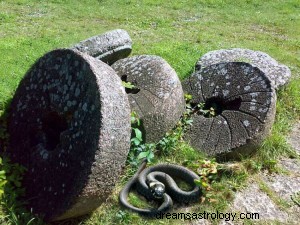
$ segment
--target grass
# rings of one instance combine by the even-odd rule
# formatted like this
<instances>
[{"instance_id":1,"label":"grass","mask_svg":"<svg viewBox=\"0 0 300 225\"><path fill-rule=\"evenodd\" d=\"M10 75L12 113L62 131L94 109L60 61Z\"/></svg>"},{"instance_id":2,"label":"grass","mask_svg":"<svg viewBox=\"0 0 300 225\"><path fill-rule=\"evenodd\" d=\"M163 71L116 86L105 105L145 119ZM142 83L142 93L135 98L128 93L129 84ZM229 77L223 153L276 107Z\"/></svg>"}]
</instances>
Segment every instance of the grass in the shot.
<instances>
[{"instance_id":1,"label":"grass","mask_svg":"<svg viewBox=\"0 0 300 225\"><path fill-rule=\"evenodd\" d=\"M0 133L4 130L5 118L3 114L11 99L21 79L33 63L42 55L55 48L69 47L83 39L117 28L127 29L134 43L132 55L145 54L154 54L163 57L176 71L181 79L188 77L193 70L195 63L201 55L212 50L237 47L263 51L282 63L290 67L293 76L289 84L278 91L277 110L276 120L271 135L265 142L257 154L240 162L244 172L222 175L220 179L213 184L216 202L200 204L193 207L195 211L208 210L224 210L233 197L234 191L242 187L245 180L254 173L265 168L270 169L274 167L273 163L282 155L296 157L285 139L293 123L300 118L300 94L299 90L300 80L300 28L300 17L299 13L300 7L298 0L283 1L279 0L268 1L252 0L241 1L213 0L178 0L174 1L152 0L135 1L131 0L83 0L79 1L63 0L50 0L46 1L34 0L0 0L0 115L2 114ZM65 222L60 224L157 224L157 221L147 220L120 208L117 202L117 195L123 185L133 171L129 167L125 172L124 178L117 185L107 204L103 205L94 213L90 216ZM170 154L161 156L158 161L169 161L183 164L187 161L194 162L205 156L194 151L186 143L182 143ZM182 224L182 221L174 221L162 220L161 224ZM131 199L139 204L139 200Z\"/></svg>"}]
</instances>

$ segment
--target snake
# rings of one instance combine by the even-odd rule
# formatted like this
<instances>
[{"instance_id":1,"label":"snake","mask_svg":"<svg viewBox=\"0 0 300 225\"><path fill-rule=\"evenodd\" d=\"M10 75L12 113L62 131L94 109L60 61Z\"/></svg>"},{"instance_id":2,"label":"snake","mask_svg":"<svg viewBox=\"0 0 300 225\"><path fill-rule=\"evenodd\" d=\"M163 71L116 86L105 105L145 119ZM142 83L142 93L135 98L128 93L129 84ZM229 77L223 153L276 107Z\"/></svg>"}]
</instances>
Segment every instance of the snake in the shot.
<instances>
[{"instance_id":1,"label":"snake","mask_svg":"<svg viewBox=\"0 0 300 225\"><path fill-rule=\"evenodd\" d=\"M173 200L182 203L191 203L199 201L200 197L202 193L200 187L196 186L194 179L200 179L198 175L192 171L182 166L166 163L159 164L145 168L147 164L147 158L141 162L141 163L137 171L125 185L119 195L119 203L126 208L143 216L149 217L153 217L161 213L169 212L173 206ZM135 187L137 192L148 200L152 200L156 201L160 204L158 208L151 208L147 209L135 207L129 203L127 199L129 194L133 187ZM178 178L192 186L192 190L188 191L180 189L174 179L174 178Z\"/></svg>"}]
</instances>

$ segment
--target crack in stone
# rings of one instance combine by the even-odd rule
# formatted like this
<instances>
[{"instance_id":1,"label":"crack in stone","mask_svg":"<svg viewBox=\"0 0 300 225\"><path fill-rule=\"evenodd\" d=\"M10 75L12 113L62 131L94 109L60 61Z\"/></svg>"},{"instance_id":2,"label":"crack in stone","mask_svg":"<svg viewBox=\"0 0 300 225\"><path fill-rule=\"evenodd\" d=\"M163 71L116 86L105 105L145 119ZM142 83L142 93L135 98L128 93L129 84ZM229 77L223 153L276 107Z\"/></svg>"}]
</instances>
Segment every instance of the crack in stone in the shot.
<instances>
[{"instance_id":1,"label":"crack in stone","mask_svg":"<svg viewBox=\"0 0 300 225\"><path fill-rule=\"evenodd\" d=\"M251 136L248 130L242 121L240 119L240 121L242 125L242 126L246 132L248 136L247 138L250 138Z\"/></svg>"},{"instance_id":2,"label":"crack in stone","mask_svg":"<svg viewBox=\"0 0 300 225\"><path fill-rule=\"evenodd\" d=\"M251 85L249 84L253 84L263 81L264 81L266 80L260 77L260 80L254 80L249 82L248 84Z\"/></svg>"},{"instance_id":3,"label":"crack in stone","mask_svg":"<svg viewBox=\"0 0 300 225\"><path fill-rule=\"evenodd\" d=\"M213 117L212 122L209 128L205 141L202 143L206 143L206 142L208 139L210 135L211 131L215 118L216 117Z\"/></svg>"},{"instance_id":4,"label":"crack in stone","mask_svg":"<svg viewBox=\"0 0 300 225\"><path fill-rule=\"evenodd\" d=\"M256 117L256 116L249 113L240 109L238 110L240 111L235 111L240 113L246 114L254 118L260 122L262 124L264 124L264 122L260 119ZM234 111L236 110L232 110Z\"/></svg>"},{"instance_id":5,"label":"crack in stone","mask_svg":"<svg viewBox=\"0 0 300 225\"><path fill-rule=\"evenodd\" d=\"M158 96L148 89L144 88L142 90L148 91L150 94L159 99L164 99Z\"/></svg>"},{"instance_id":6,"label":"crack in stone","mask_svg":"<svg viewBox=\"0 0 300 225\"><path fill-rule=\"evenodd\" d=\"M214 152L216 152L216 149L219 143L220 138L221 134L219 133L218 137L217 142L214 147Z\"/></svg>"},{"instance_id":7,"label":"crack in stone","mask_svg":"<svg viewBox=\"0 0 300 225\"><path fill-rule=\"evenodd\" d=\"M268 91L256 91L252 92L248 92L240 93L235 95L229 96L223 100L228 100L228 99L243 95L254 93L268 93L272 94L272 92Z\"/></svg>"},{"instance_id":8,"label":"crack in stone","mask_svg":"<svg viewBox=\"0 0 300 225\"><path fill-rule=\"evenodd\" d=\"M202 75L201 74L202 79L200 79L200 89L203 101L206 101L206 98L204 97L203 88L203 83L202 83L204 79Z\"/></svg>"},{"instance_id":9,"label":"crack in stone","mask_svg":"<svg viewBox=\"0 0 300 225\"><path fill-rule=\"evenodd\" d=\"M144 94L142 90L140 93L142 94L153 107L155 107L155 106L149 99L145 93ZM146 91L147 91L147 90L146 89Z\"/></svg>"},{"instance_id":10,"label":"crack in stone","mask_svg":"<svg viewBox=\"0 0 300 225\"><path fill-rule=\"evenodd\" d=\"M234 112L244 114L249 116L253 118L262 124L264 124L264 122L263 122L255 116L247 112L240 110L241 111L231 110Z\"/></svg>"},{"instance_id":11,"label":"crack in stone","mask_svg":"<svg viewBox=\"0 0 300 225\"><path fill-rule=\"evenodd\" d=\"M174 91L178 90L175 88L173 88L169 94L169 97L171 97L173 95ZM166 99L163 99L163 103L161 104L165 104L165 101L169 98L164 98Z\"/></svg>"},{"instance_id":12,"label":"crack in stone","mask_svg":"<svg viewBox=\"0 0 300 225\"><path fill-rule=\"evenodd\" d=\"M231 127L229 121L225 116L225 115L220 114L221 118L222 116L226 122L227 123L230 135L230 147L232 147L232 138L233 140L232 135Z\"/></svg>"},{"instance_id":13,"label":"crack in stone","mask_svg":"<svg viewBox=\"0 0 300 225\"><path fill-rule=\"evenodd\" d=\"M262 103L258 102L246 101L242 101L242 103L253 103L253 106L255 104L263 106L267 108L268 106Z\"/></svg>"},{"instance_id":14,"label":"crack in stone","mask_svg":"<svg viewBox=\"0 0 300 225\"><path fill-rule=\"evenodd\" d=\"M144 115L145 115L145 114L142 109L142 107L141 107L136 99L137 98L133 95L130 96L133 98L134 98L136 104L140 110L141 114Z\"/></svg>"}]
</instances>

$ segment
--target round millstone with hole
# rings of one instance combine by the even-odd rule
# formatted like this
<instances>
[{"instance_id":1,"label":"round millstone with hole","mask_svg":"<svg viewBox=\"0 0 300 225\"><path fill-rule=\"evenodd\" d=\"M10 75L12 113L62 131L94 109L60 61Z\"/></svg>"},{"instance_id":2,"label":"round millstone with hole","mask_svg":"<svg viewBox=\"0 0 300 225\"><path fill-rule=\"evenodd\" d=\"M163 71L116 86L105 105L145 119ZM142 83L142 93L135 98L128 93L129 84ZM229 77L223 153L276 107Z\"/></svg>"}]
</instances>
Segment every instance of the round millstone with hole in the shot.
<instances>
[{"instance_id":1,"label":"round millstone with hole","mask_svg":"<svg viewBox=\"0 0 300 225\"><path fill-rule=\"evenodd\" d=\"M59 49L48 53L39 59L27 73L21 82L12 101L8 126L10 136L9 151L12 160L25 166L27 170L24 176L23 185L26 191L25 199L28 203L28 208L34 212L45 217L46 221L63 219L86 214L97 208L109 196L126 160L130 143L130 108L126 94L120 79L108 65L94 58L76 51L65 49Z\"/></svg>"},{"instance_id":2,"label":"round millstone with hole","mask_svg":"<svg viewBox=\"0 0 300 225\"><path fill-rule=\"evenodd\" d=\"M192 113L193 124L188 130L185 137L193 147L212 155L219 155L236 156L250 153L258 147L269 133L275 117L276 94L274 89L269 80L261 70L246 63L233 62L229 63L221 63L208 66L197 71L189 78L183 82L184 91L192 95L191 104L193 108L193 115Z\"/></svg>"},{"instance_id":3,"label":"round millstone with hole","mask_svg":"<svg viewBox=\"0 0 300 225\"><path fill-rule=\"evenodd\" d=\"M224 62L245 62L251 64L251 65L259 68L270 80L272 85L277 89L286 84L289 80L291 76L291 70L286 66L277 62L277 61L267 54L263 52L250 50L248 49L235 48L233 49L224 49L212 51L205 54L200 58L196 64L196 70L200 70L203 66L204 67L214 64Z\"/></svg>"},{"instance_id":4,"label":"round millstone with hole","mask_svg":"<svg viewBox=\"0 0 300 225\"><path fill-rule=\"evenodd\" d=\"M141 121L141 129L144 135L143 139L147 142L155 142L160 140L165 134L168 131L175 126L184 111L185 105L182 87L178 77L174 69L163 59L161 57L148 55L141 55L120 60L113 64L112 67L121 78L123 82L132 84L133 87L125 89L128 95L131 110L136 112Z\"/></svg>"},{"instance_id":5,"label":"round millstone with hole","mask_svg":"<svg viewBox=\"0 0 300 225\"><path fill-rule=\"evenodd\" d=\"M120 29L116 29L99 35L88 38L73 46L72 49L75 49L94 57L110 65L116 61L120 59L125 58L131 53L132 47L132 41L127 31Z\"/></svg>"}]
</instances>

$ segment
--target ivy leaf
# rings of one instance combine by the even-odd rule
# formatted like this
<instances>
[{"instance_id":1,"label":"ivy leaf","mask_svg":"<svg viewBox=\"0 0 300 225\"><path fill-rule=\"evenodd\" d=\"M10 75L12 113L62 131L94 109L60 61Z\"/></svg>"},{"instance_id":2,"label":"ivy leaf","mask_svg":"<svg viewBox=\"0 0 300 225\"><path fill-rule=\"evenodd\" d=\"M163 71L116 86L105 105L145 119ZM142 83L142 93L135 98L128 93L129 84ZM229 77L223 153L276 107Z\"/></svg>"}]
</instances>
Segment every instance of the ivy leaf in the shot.
<instances>
[{"instance_id":1,"label":"ivy leaf","mask_svg":"<svg viewBox=\"0 0 300 225\"><path fill-rule=\"evenodd\" d=\"M138 117L137 113L134 111L132 111L131 114L131 123L132 125L135 124L138 126L140 126L140 119Z\"/></svg>"},{"instance_id":2,"label":"ivy leaf","mask_svg":"<svg viewBox=\"0 0 300 225\"><path fill-rule=\"evenodd\" d=\"M135 146L137 146L142 142L137 138L133 138L132 137L131 142L133 142Z\"/></svg>"},{"instance_id":3,"label":"ivy leaf","mask_svg":"<svg viewBox=\"0 0 300 225\"><path fill-rule=\"evenodd\" d=\"M149 153L147 152L142 152L138 155L138 159L140 159L147 158L147 157Z\"/></svg>"},{"instance_id":4,"label":"ivy leaf","mask_svg":"<svg viewBox=\"0 0 300 225\"><path fill-rule=\"evenodd\" d=\"M142 132L137 128L133 128L135 133L136 138L140 141L142 141Z\"/></svg>"},{"instance_id":5,"label":"ivy leaf","mask_svg":"<svg viewBox=\"0 0 300 225\"><path fill-rule=\"evenodd\" d=\"M154 158L154 154L150 149L149 152L147 156L147 161L149 162Z\"/></svg>"}]
</instances>

